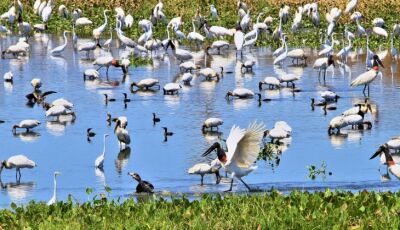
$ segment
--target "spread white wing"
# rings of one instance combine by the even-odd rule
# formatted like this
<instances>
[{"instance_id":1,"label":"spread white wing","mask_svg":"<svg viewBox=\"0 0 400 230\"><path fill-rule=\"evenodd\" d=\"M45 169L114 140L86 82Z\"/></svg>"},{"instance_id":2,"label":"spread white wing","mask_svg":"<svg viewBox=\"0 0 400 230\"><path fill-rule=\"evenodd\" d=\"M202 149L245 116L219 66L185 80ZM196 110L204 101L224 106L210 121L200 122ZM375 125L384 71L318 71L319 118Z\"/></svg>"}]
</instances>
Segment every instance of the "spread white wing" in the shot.
<instances>
[{"instance_id":1,"label":"spread white wing","mask_svg":"<svg viewBox=\"0 0 400 230\"><path fill-rule=\"evenodd\" d=\"M232 126L231 130L226 142L227 147L228 151L226 154L227 155L227 159L229 162L231 158L232 160L233 155L236 150L238 144L243 137L244 137L246 130L242 129L239 127L235 125L233 126Z\"/></svg>"},{"instance_id":2,"label":"spread white wing","mask_svg":"<svg viewBox=\"0 0 400 230\"><path fill-rule=\"evenodd\" d=\"M262 123L253 122L248 126L247 130L243 130L237 131L232 128L231 133L229 137L231 137L232 131L237 132L234 136L238 136L243 135L237 143L233 152L229 147L229 144L227 140L228 148L228 152L227 157L228 162L234 162L237 166L242 167L248 167L255 162L258 156L260 148L260 144L265 128L264 124Z\"/></svg>"}]
</instances>

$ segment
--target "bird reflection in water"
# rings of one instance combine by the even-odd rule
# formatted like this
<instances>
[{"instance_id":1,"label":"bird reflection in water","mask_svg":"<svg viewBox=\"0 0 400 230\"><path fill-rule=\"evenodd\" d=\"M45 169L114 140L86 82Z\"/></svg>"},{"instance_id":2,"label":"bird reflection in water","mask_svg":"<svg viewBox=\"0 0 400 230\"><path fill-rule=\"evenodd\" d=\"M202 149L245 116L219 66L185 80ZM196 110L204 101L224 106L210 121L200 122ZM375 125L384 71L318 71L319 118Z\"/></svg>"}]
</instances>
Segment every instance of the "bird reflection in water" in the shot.
<instances>
[{"instance_id":1,"label":"bird reflection in water","mask_svg":"<svg viewBox=\"0 0 400 230\"><path fill-rule=\"evenodd\" d=\"M41 135L39 133L32 131L28 131L30 132L16 132L12 135L14 135L14 137L20 138L22 141L27 142L33 142L39 139Z\"/></svg>"},{"instance_id":2,"label":"bird reflection in water","mask_svg":"<svg viewBox=\"0 0 400 230\"><path fill-rule=\"evenodd\" d=\"M19 181L15 182L3 183L0 178L0 184L2 191L6 191L13 202L21 201L22 200L26 198L33 190L35 186L35 183L31 181L32 182L21 182Z\"/></svg>"},{"instance_id":3,"label":"bird reflection in water","mask_svg":"<svg viewBox=\"0 0 400 230\"><path fill-rule=\"evenodd\" d=\"M121 150L118 154L116 161L115 159L115 163L116 169L118 174L121 174L123 169L125 168L128 163L129 158L131 153L131 148L129 147L124 148L126 149Z\"/></svg>"}]
</instances>

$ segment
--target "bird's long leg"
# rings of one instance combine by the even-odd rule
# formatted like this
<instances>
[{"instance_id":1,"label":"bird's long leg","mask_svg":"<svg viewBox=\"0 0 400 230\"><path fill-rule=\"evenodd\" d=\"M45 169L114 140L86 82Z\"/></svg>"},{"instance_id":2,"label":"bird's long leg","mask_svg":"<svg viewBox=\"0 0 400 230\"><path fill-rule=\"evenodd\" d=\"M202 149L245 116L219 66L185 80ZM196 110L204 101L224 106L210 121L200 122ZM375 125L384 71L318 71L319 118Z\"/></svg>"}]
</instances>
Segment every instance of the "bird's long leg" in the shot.
<instances>
[{"instance_id":1,"label":"bird's long leg","mask_svg":"<svg viewBox=\"0 0 400 230\"><path fill-rule=\"evenodd\" d=\"M364 85L363 93L365 97L365 92L367 85Z\"/></svg>"},{"instance_id":2,"label":"bird's long leg","mask_svg":"<svg viewBox=\"0 0 400 230\"><path fill-rule=\"evenodd\" d=\"M233 179L234 181L233 177L232 177L230 185L230 189L229 189L223 192L228 192L232 191L233 183Z\"/></svg>"},{"instance_id":3,"label":"bird's long leg","mask_svg":"<svg viewBox=\"0 0 400 230\"><path fill-rule=\"evenodd\" d=\"M253 191L252 190L240 177L239 179L246 187L249 191Z\"/></svg>"},{"instance_id":4,"label":"bird's long leg","mask_svg":"<svg viewBox=\"0 0 400 230\"><path fill-rule=\"evenodd\" d=\"M203 186L203 179L204 175L202 173L201 178L201 186Z\"/></svg>"},{"instance_id":5,"label":"bird's long leg","mask_svg":"<svg viewBox=\"0 0 400 230\"><path fill-rule=\"evenodd\" d=\"M370 88L368 83L368 98L370 95Z\"/></svg>"}]
</instances>

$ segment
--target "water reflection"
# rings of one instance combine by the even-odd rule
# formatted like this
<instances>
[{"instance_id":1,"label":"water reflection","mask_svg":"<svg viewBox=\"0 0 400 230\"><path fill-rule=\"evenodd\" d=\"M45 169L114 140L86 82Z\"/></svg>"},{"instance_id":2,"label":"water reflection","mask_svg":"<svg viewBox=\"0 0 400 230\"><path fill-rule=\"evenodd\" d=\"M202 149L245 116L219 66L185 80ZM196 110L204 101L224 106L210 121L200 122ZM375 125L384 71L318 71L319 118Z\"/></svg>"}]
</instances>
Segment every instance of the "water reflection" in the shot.
<instances>
[{"instance_id":1,"label":"water reflection","mask_svg":"<svg viewBox=\"0 0 400 230\"><path fill-rule=\"evenodd\" d=\"M129 147L124 148L126 149L121 150L118 154L117 159L115 161L115 166L118 173L118 174L122 174L123 171L128 164L128 161L130 157L131 153L131 148Z\"/></svg>"},{"instance_id":2,"label":"water reflection","mask_svg":"<svg viewBox=\"0 0 400 230\"><path fill-rule=\"evenodd\" d=\"M25 199L33 191L35 187L35 183L31 181L32 182L11 182L3 183L0 178L0 184L2 191L6 191L12 202L18 202Z\"/></svg>"},{"instance_id":3,"label":"water reflection","mask_svg":"<svg viewBox=\"0 0 400 230\"><path fill-rule=\"evenodd\" d=\"M36 141L40 138L41 134L33 131L28 131L30 132L16 132L12 135L14 135L14 137L20 138L22 141L27 142L32 142Z\"/></svg>"}]
</instances>

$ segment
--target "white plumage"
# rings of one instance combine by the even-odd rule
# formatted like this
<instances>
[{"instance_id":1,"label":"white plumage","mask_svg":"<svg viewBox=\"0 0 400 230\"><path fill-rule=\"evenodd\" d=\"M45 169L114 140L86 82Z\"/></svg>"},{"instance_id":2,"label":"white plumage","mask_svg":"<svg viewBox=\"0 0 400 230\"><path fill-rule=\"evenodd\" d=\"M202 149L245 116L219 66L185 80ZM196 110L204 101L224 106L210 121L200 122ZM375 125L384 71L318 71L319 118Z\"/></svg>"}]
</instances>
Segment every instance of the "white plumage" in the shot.
<instances>
[{"instance_id":1,"label":"white plumage","mask_svg":"<svg viewBox=\"0 0 400 230\"><path fill-rule=\"evenodd\" d=\"M73 103L72 103L69 101L63 98L61 98L54 100L51 104L51 106L56 106L60 105L65 107L67 109L72 109L74 107Z\"/></svg>"},{"instance_id":2,"label":"white plumage","mask_svg":"<svg viewBox=\"0 0 400 230\"><path fill-rule=\"evenodd\" d=\"M203 129L203 131L207 128L211 129L212 130L213 128L217 128L218 131L218 127L223 124L223 120L220 118L215 118L211 117L213 118L209 118L204 121L202 129Z\"/></svg>"},{"instance_id":3,"label":"white plumage","mask_svg":"<svg viewBox=\"0 0 400 230\"><path fill-rule=\"evenodd\" d=\"M19 173L19 177L20 179L21 175L20 169L25 168L31 169L37 166L36 163L25 156L23 155L15 155L8 158L8 159L1 162L0 171L0 177L3 169L3 168L10 169L16 168L16 177L18 177L18 173Z\"/></svg>"},{"instance_id":4,"label":"white plumage","mask_svg":"<svg viewBox=\"0 0 400 230\"><path fill-rule=\"evenodd\" d=\"M78 18L75 22L75 26L77 27L82 26L87 26L92 24L93 22L87 18L85 17L80 17L82 18Z\"/></svg>"},{"instance_id":5,"label":"white plumage","mask_svg":"<svg viewBox=\"0 0 400 230\"><path fill-rule=\"evenodd\" d=\"M237 88L232 91L233 92L228 92L227 96L231 96L241 98L250 98L254 97L255 94L254 93L252 90L245 88Z\"/></svg>"},{"instance_id":6,"label":"white plumage","mask_svg":"<svg viewBox=\"0 0 400 230\"><path fill-rule=\"evenodd\" d=\"M67 39L66 34L70 31L64 31L63 35L64 39L64 44L55 48L50 51L50 54L54 55L58 55L62 53L65 49L65 48L67 45Z\"/></svg>"},{"instance_id":7,"label":"white plumage","mask_svg":"<svg viewBox=\"0 0 400 230\"><path fill-rule=\"evenodd\" d=\"M178 93L179 89L183 88L182 87L180 84L176 83L166 83L168 84L164 85L163 89L164 93L164 95L167 94L171 94Z\"/></svg>"},{"instance_id":8,"label":"white plumage","mask_svg":"<svg viewBox=\"0 0 400 230\"><path fill-rule=\"evenodd\" d=\"M145 78L147 79L143 79L136 83L134 82L133 81L132 86L135 86L141 89L146 89L146 90L151 87L158 85L159 87L159 80L152 78Z\"/></svg>"},{"instance_id":9,"label":"white plumage","mask_svg":"<svg viewBox=\"0 0 400 230\"><path fill-rule=\"evenodd\" d=\"M378 35L381 36L385 37L386 39L388 36L388 34L386 30L380 27L375 26L374 28L373 26L373 32Z\"/></svg>"},{"instance_id":10,"label":"white plumage","mask_svg":"<svg viewBox=\"0 0 400 230\"><path fill-rule=\"evenodd\" d=\"M13 80L13 73L11 71L7 71L9 72L6 72L3 76L4 81L8 82L12 82Z\"/></svg>"},{"instance_id":11,"label":"white plumage","mask_svg":"<svg viewBox=\"0 0 400 230\"><path fill-rule=\"evenodd\" d=\"M190 73L185 73L182 75L182 79L181 79L184 84L190 84L191 80L193 79L193 75Z\"/></svg>"},{"instance_id":12,"label":"white plumage","mask_svg":"<svg viewBox=\"0 0 400 230\"><path fill-rule=\"evenodd\" d=\"M349 14L356 6L357 4L357 0L350 0L346 7L346 8L344 12L345 14Z\"/></svg>"},{"instance_id":13,"label":"white plumage","mask_svg":"<svg viewBox=\"0 0 400 230\"><path fill-rule=\"evenodd\" d=\"M60 172L56 171L55 173L54 171L54 176L53 195L51 199L47 202L47 205L52 205L56 203L57 201L57 181L56 179L59 174L60 176Z\"/></svg>"},{"instance_id":14,"label":"white plumage","mask_svg":"<svg viewBox=\"0 0 400 230\"><path fill-rule=\"evenodd\" d=\"M20 121L18 124L17 124L13 126L13 130L14 134L16 132L16 128L20 128L28 130L27 131L28 133L29 129L31 129L35 127L36 127L41 124L40 121L36 120L28 119Z\"/></svg>"},{"instance_id":15,"label":"white plumage","mask_svg":"<svg viewBox=\"0 0 400 230\"><path fill-rule=\"evenodd\" d=\"M103 153L99 156L96 158L95 163L95 167L101 169L103 169L105 156L106 148L106 139L108 136L108 134L104 134L103 145Z\"/></svg>"}]
</instances>

